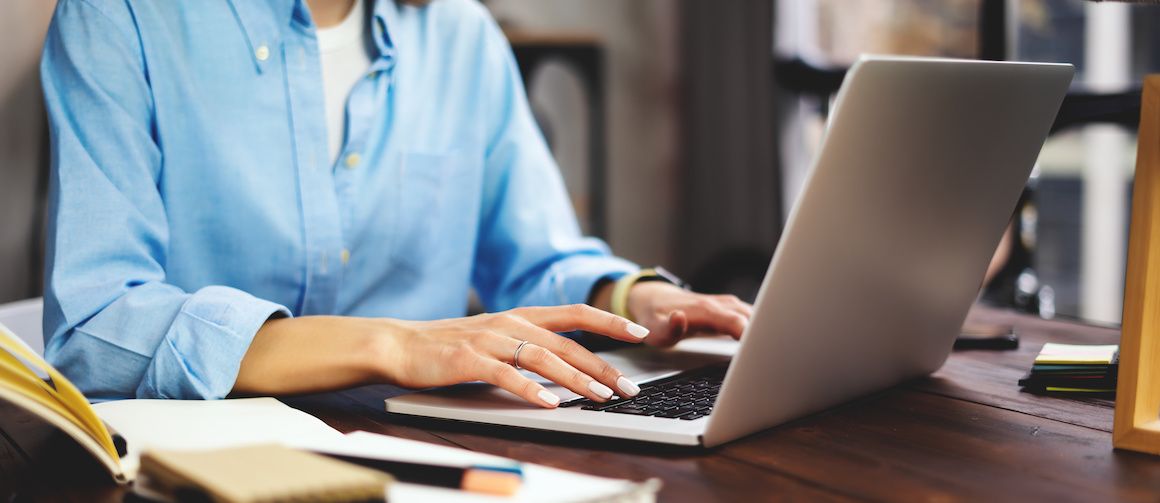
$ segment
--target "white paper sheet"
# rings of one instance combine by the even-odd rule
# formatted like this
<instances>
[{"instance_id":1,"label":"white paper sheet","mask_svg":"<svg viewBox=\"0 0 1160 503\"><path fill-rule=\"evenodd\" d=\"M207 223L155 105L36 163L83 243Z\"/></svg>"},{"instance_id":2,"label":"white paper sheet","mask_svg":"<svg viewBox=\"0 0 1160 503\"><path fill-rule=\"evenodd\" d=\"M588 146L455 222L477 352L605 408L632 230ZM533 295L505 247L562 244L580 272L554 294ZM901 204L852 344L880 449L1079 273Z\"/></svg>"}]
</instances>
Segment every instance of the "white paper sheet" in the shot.
<instances>
[{"instance_id":1,"label":"white paper sheet","mask_svg":"<svg viewBox=\"0 0 1160 503\"><path fill-rule=\"evenodd\" d=\"M341 440L343 435L317 418L288 406L272 397L205 401L159 400L124 400L95 404L94 409L103 420L127 440L129 454L121 461L127 472L135 476L138 466L140 453L146 449L195 450L221 448L262 443L275 443L292 446L299 442L315 442Z\"/></svg>"}]
</instances>

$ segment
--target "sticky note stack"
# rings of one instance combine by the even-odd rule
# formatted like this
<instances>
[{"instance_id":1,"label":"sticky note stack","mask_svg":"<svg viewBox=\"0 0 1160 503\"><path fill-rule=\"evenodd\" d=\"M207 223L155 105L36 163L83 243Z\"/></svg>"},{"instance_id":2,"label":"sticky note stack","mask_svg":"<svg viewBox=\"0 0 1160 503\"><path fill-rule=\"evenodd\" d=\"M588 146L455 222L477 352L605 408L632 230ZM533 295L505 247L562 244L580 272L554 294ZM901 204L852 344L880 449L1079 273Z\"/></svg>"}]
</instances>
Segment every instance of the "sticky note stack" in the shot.
<instances>
[{"instance_id":1,"label":"sticky note stack","mask_svg":"<svg viewBox=\"0 0 1160 503\"><path fill-rule=\"evenodd\" d=\"M1075 345L1048 343L1040 351L1029 374L1018 382L1025 391L1064 393L1115 393L1118 365L1118 345Z\"/></svg>"}]
</instances>

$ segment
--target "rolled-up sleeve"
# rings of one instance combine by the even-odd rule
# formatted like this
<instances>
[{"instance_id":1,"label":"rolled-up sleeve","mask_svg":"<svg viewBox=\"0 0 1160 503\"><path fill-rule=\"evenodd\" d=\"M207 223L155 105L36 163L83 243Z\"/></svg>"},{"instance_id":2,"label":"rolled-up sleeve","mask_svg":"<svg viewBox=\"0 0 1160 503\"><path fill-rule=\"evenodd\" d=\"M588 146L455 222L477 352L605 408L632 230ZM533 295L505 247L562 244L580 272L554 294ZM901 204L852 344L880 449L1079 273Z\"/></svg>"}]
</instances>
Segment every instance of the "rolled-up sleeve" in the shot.
<instances>
[{"instance_id":1,"label":"rolled-up sleeve","mask_svg":"<svg viewBox=\"0 0 1160 503\"><path fill-rule=\"evenodd\" d=\"M232 390L241 360L258 328L272 316L290 316L287 308L226 286L207 286L191 293L165 282L168 229L165 203L157 187L164 174L164 160L153 132L153 107L146 67L131 14L122 3L61 0L46 39L41 72L50 125L52 162L47 243L45 310L46 357L95 401L130 397L199 399L222 398Z\"/></svg>"},{"instance_id":2,"label":"rolled-up sleeve","mask_svg":"<svg viewBox=\"0 0 1160 503\"><path fill-rule=\"evenodd\" d=\"M486 157L483 207L480 239L473 282L486 306L494 310L503 310L525 305L551 305L586 302L594 286L601 280L614 279L638 269L637 265L612 255L605 243L598 239L582 236L557 166L534 120L510 46L497 27L490 25L485 37L485 96L491 106L489 139Z\"/></svg>"}]
</instances>

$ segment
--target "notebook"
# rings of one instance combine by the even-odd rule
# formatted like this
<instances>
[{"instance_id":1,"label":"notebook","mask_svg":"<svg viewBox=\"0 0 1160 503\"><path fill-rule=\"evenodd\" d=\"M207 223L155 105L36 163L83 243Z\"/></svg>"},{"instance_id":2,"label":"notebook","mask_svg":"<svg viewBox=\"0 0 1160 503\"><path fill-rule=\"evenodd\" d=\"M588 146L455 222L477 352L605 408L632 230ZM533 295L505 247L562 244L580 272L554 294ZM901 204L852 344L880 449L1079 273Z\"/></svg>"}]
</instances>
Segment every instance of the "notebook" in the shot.
<instances>
[{"instance_id":1,"label":"notebook","mask_svg":"<svg viewBox=\"0 0 1160 503\"><path fill-rule=\"evenodd\" d=\"M1105 395L1114 393L1117 385L1118 363L1118 345L1073 345L1053 343L1047 343L1040 351L1029 373L1018 381L1025 391L1034 392L1083 394L1096 394Z\"/></svg>"},{"instance_id":2,"label":"notebook","mask_svg":"<svg viewBox=\"0 0 1160 503\"><path fill-rule=\"evenodd\" d=\"M262 444L222 449L194 451L182 450L156 450L147 452L142 456L138 484L146 487L148 492L168 500L202 499L220 503L339 502L383 501L391 477L384 473L319 455L274 444Z\"/></svg>"},{"instance_id":3,"label":"notebook","mask_svg":"<svg viewBox=\"0 0 1160 503\"><path fill-rule=\"evenodd\" d=\"M92 406L103 420L127 439L127 451L122 461L126 474L136 474L141 454L149 450L208 450L266 443L294 446L298 443L324 443L342 440L342 434L314 416L288 406L273 397L207 401L193 400L125 400L100 403Z\"/></svg>"}]
</instances>

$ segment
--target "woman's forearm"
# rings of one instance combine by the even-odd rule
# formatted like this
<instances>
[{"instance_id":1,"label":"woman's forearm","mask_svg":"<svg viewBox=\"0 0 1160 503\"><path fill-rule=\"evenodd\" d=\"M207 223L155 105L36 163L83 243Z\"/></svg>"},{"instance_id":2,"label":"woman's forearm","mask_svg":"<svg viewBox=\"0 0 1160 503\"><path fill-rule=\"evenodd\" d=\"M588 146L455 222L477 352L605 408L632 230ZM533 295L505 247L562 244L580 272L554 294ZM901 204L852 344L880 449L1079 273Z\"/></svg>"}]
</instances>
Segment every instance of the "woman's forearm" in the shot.
<instances>
[{"instance_id":1,"label":"woman's forearm","mask_svg":"<svg viewBox=\"0 0 1160 503\"><path fill-rule=\"evenodd\" d=\"M242 361L231 395L276 395L317 392L351 387L384 381L381 369L385 363L381 360L391 352L384 347L392 339L384 335L389 329L389 322L377 319L330 316L307 316L308 317L272 319L265 323L254 338Z\"/></svg>"}]
</instances>

